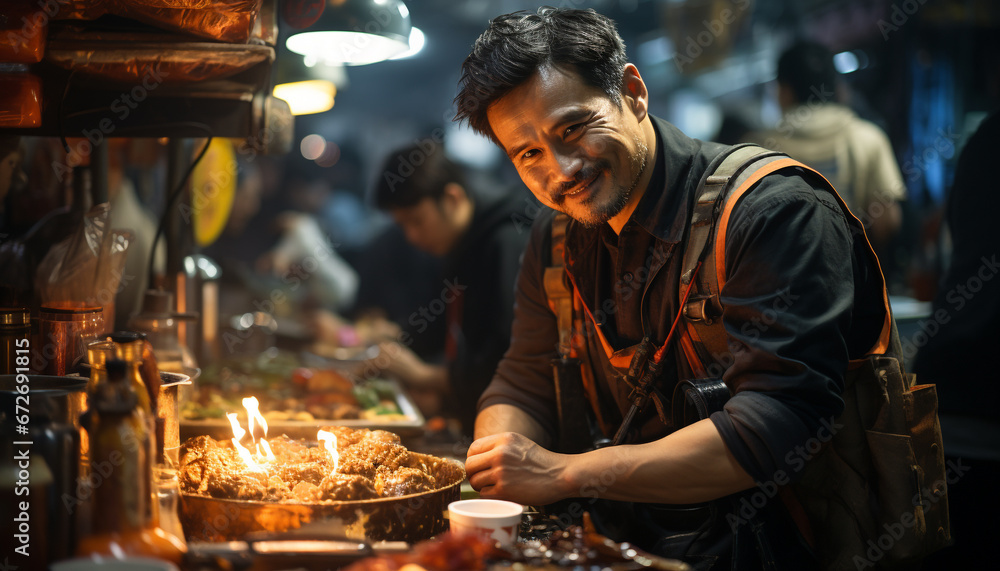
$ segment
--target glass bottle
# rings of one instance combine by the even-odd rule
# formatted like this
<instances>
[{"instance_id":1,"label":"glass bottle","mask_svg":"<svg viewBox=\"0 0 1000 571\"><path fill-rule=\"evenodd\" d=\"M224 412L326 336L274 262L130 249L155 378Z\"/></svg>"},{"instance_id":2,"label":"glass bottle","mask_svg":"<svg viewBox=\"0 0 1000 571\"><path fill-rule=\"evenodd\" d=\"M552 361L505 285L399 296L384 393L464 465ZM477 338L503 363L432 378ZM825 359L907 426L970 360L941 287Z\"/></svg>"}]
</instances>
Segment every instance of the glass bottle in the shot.
<instances>
[{"instance_id":1,"label":"glass bottle","mask_svg":"<svg viewBox=\"0 0 1000 571\"><path fill-rule=\"evenodd\" d=\"M103 381L107 379L106 366L106 362L116 358L115 345L112 341L106 339L89 342L87 349L87 353L88 363L90 367L90 378L88 382L87 391L88 395L94 393L98 385Z\"/></svg>"},{"instance_id":2,"label":"glass bottle","mask_svg":"<svg viewBox=\"0 0 1000 571\"><path fill-rule=\"evenodd\" d=\"M179 564L187 547L178 538L159 527L158 510L149 510L153 475L148 455L149 449L142 443L149 440L148 427L139 408L138 399L129 379L130 366L126 362L115 359L106 362L107 380L98 386L91 404L94 415L91 427L91 454L94 464L94 473L101 475L103 482L95 487L94 509L89 528L91 534L81 539L77 551L79 556L124 554L157 558Z\"/></svg>"},{"instance_id":3,"label":"glass bottle","mask_svg":"<svg viewBox=\"0 0 1000 571\"><path fill-rule=\"evenodd\" d=\"M154 417L153 413L155 400L158 395L159 383L158 376L155 380L144 378L141 369L143 352L145 344L144 340L140 334L133 332L114 332L107 337L115 344L115 358L126 362L127 370L126 375L132 388L136 394L139 408L150 418ZM150 386L151 381L156 386Z\"/></svg>"},{"instance_id":4,"label":"glass bottle","mask_svg":"<svg viewBox=\"0 0 1000 571\"><path fill-rule=\"evenodd\" d=\"M90 369L90 375L86 390L86 397L87 405L84 409L89 410L91 401L96 398L95 394L98 386L103 382L107 382L106 362L115 358L115 346L113 342L107 339L103 339L89 342L87 346L87 359ZM83 479L89 477L90 471L90 442L88 430L80 430L80 474ZM89 510L89 501L85 507ZM84 518L89 522L89 517Z\"/></svg>"},{"instance_id":5,"label":"glass bottle","mask_svg":"<svg viewBox=\"0 0 1000 571\"><path fill-rule=\"evenodd\" d=\"M130 330L142 333L147 339L143 367L155 360L158 372L178 373L189 377L195 370L196 364L189 351L178 339L178 316L173 310L173 297L171 292L151 289L146 291L141 311L128 322ZM157 400L157 439L163 442L163 455L158 461L170 467L176 467L179 460L179 411L182 399L189 397L184 390L192 383L171 381L162 384Z\"/></svg>"},{"instance_id":6,"label":"glass bottle","mask_svg":"<svg viewBox=\"0 0 1000 571\"><path fill-rule=\"evenodd\" d=\"M133 332L114 332L107 337L114 343L115 359L124 362L126 371L125 376L131 389L135 395L137 403L136 407L146 427L144 444L146 451L144 473L152 474L153 468L162 456L163 445L161 440L157 439L157 429L155 401L150 398L159 392L158 373L156 376L155 393L151 391L142 371L142 354L145 347L145 341L141 334ZM152 489L147 486L147 520L158 520L158 502Z\"/></svg>"},{"instance_id":7,"label":"glass bottle","mask_svg":"<svg viewBox=\"0 0 1000 571\"><path fill-rule=\"evenodd\" d=\"M145 516L146 504L149 500L149 480L144 467L147 463L147 449L142 443L148 438L146 422L138 406L138 397L129 385L127 361L111 360L106 362L107 380L97 386L89 405L95 414L92 418L93 428L91 436L91 457L95 469L113 467L105 471L110 472L102 485L95 487L95 511L92 532L99 533L115 531L121 528L137 529L146 525Z\"/></svg>"}]
</instances>

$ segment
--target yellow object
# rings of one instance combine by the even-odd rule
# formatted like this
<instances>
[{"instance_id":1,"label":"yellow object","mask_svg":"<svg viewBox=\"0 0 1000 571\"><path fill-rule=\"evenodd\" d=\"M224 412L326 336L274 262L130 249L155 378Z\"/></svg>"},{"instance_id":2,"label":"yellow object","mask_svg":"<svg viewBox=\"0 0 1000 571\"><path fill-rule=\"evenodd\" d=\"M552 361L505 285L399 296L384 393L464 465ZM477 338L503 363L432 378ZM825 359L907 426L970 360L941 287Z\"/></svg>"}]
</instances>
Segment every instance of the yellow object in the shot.
<instances>
[{"instance_id":1,"label":"yellow object","mask_svg":"<svg viewBox=\"0 0 1000 571\"><path fill-rule=\"evenodd\" d=\"M336 93L336 86L330 81L321 79L310 80L279 84L274 87L273 92L274 96L287 102L293 115L300 115L318 113L326 111L333 107Z\"/></svg>"},{"instance_id":2,"label":"yellow object","mask_svg":"<svg viewBox=\"0 0 1000 571\"><path fill-rule=\"evenodd\" d=\"M197 244L202 247L210 245L220 236L226 225L233 205L237 183L237 166L234 145L228 138L213 138L205 155L193 171L191 177L191 201L190 206L193 219L194 236Z\"/></svg>"}]
</instances>

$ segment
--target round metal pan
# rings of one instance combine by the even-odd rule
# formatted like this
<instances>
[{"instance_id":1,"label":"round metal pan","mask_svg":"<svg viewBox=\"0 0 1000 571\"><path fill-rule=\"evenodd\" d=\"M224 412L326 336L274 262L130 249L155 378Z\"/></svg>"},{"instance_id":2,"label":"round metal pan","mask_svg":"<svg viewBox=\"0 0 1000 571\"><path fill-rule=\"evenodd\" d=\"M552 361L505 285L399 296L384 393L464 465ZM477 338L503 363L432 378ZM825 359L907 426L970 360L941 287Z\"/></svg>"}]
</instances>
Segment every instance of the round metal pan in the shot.
<instances>
[{"instance_id":1,"label":"round metal pan","mask_svg":"<svg viewBox=\"0 0 1000 571\"><path fill-rule=\"evenodd\" d=\"M449 527L445 515L448 504L459 499L461 482L466 478L462 462L410 452L415 456L423 459L442 486L436 490L403 496L365 500L313 503L264 502L213 498L185 493L181 495L180 519L187 541L221 542L243 540L249 533L260 532L281 533L306 527L315 528L328 526L347 538L369 541L396 541L417 542L446 531Z\"/></svg>"}]
</instances>

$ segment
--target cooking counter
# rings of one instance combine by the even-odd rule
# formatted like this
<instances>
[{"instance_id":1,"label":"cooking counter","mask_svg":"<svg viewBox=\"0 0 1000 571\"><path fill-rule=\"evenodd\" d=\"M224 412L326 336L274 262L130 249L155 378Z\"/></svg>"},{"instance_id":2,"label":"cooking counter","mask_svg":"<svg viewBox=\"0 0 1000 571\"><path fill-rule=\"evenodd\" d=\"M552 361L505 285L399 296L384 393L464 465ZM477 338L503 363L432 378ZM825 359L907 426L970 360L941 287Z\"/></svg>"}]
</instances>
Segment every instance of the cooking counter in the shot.
<instances>
[{"instance_id":1,"label":"cooking counter","mask_svg":"<svg viewBox=\"0 0 1000 571\"><path fill-rule=\"evenodd\" d=\"M221 569L244 569L248 571L275 571L281 569L343 569L347 571L384 571L405 569L409 571L460 571L517 569L523 571L557 571L561 569L627 571L649 569L668 571L690 571L690 567L681 561L665 559L642 553L628 544L619 544L580 527L563 528L556 516L546 516L528 508L524 514L517 543L513 548L503 548L472 536L457 537L447 532L432 539L414 544L399 542L364 543L306 536L299 540L293 536L285 539L261 538L221 544L192 544L185 571L215 571Z\"/></svg>"}]
</instances>

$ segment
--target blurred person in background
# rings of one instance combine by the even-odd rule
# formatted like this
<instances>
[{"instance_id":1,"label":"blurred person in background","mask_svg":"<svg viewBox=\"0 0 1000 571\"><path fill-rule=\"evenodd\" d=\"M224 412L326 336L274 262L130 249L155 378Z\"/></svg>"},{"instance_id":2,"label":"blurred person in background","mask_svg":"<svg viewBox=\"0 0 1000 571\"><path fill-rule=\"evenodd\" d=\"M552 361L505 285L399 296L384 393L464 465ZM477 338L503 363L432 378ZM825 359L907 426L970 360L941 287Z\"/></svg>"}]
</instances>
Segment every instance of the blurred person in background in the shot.
<instances>
[{"instance_id":1,"label":"blurred person in background","mask_svg":"<svg viewBox=\"0 0 1000 571\"><path fill-rule=\"evenodd\" d=\"M364 248L368 244L381 217L377 211L368 207L362 199L364 193L361 160L351 145L337 145L331 142L326 142L327 152L317 160L304 159L299 153L288 156L285 190L288 194L292 208L311 215L336 249L352 266L356 264Z\"/></svg>"},{"instance_id":2,"label":"blurred person in background","mask_svg":"<svg viewBox=\"0 0 1000 571\"><path fill-rule=\"evenodd\" d=\"M932 305L932 312L922 332L926 343L917 351L914 368L921 382L936 384L945 452L949 464L963 467L956 480L947 482L952 530L955 546L933 555L926 568L975 568L992 557L993 528L980 524L980 514L997 513L1000 508L1000 496L994 487L1000 479L1000 422L996 419L995 404L1000 398L995 362L989 357L1000 343L1000 235L992 225L1000 206L996 175L993 170L1000 130L1000 112L995 112L983 121L962 150L957 163L953 185L947 199L946 218L952 245L950 263ZM919 346L921 339L915 335L912 344Z\"/></svg>"},{"instance_id":3,"label":"blurred person in background","mask_svg":"<svg viewBox=\"0 0 1000 571\"><path fill-rule=\"evenodd\" d=\"M784 51L777 64L778 101L783 113L780 123L773 130L748 134L745 140L788 155L820 171L834 186L856 216L864 223L867 235L877 253L882 257L888 244L901 228L902 216L899 201L904 200L906 189L888 137L878 126L860 118L845 104L846 90L834 65L832 54L821 44L799 40Z\"/></svg>"},{"instance_id":4,"label":"blurred person in background","mask_svg":"<svg viewBox=\"0 0 1000 571\"><path fill-rule=\"evenodd\" d=\"M509 344L513 314L514 284L529 232L517 222L525 213L525 194L517 190L501 192L471 187L462 168L447 157L443 145L427 137L414 145L389 153L379 173L375 191L376 206L391 215L409 242L422 251L443 259L443 268L433 296L412 309L406 325L414 327L411 334L396 342L382 344L380 357L370 364L387 371L413 390L431 392L441 400L441 413L458 419L466 436L472 434L477 402ZM413 342L436 324L445 326L444 364L424 362L409 348Z\"/></svg>"},{"instance_id":5,"label":"blurred person in background","mask_svg":"<svg viewBox=\"0 0 1000 571\"><path fill-rule=\"evenodd\" d=\"M289 209L277 214L271 224L279 237L276 244L255 261L256 273L278 279L285 285L296 290L302 284L307 305L314 303L323 309L336 313L346 312L353 306L357 293L359 281L358 275L353 266L344 259L339 250L340 244L324 231L310 201L315 191L309 187L317 181L304 182L293 177L287 182L292 201ZM300 292L294 291L296 298Z\"/></svg>"},{"instance_id":6,"label":"blurred person in background","mask_svg":"<svg viewBox=\"0 0 1000 571\"><path fill-rule=\"evenodd\" d=\"M352 316L358 320L382 319L399 325L395 334L407 332L412 340L408 347L424 361L439 362L443 359L445 332L444 320L438 319L433 322L410 324L409 319L414 310L440 294L443 259L417 248L407 240L404 231L396 224L390 223L377 232L365 248L356 265L360 278L359 292ZM400 283L406 283L406 288L400 288ZM423 330L417 335L417 328Z\"/></svg>"},{"instance_id":7,"label":"blurred person in background","mask_svg":"<svg viewBox=\"0 0 1000 571\"><path fill-rule=\"evenodd\" d=\"M236 314L254 310L254 302L269 299L274 291L281 291L293 307L280 308L280 312L309 313L315 310L337 313L347 312L354 303L358 288L358 274L340 253L337 245L322 228L307 197L313 196L312 191L302 189L302 176L289 173L295 167L259 156L249 160L242 159L238 161L236 193L226 226L218 239L204 250L205 254L216 260L223 269L223 283L230 295L222 297L223 313Z\"/></svg>"}]
</instances>

